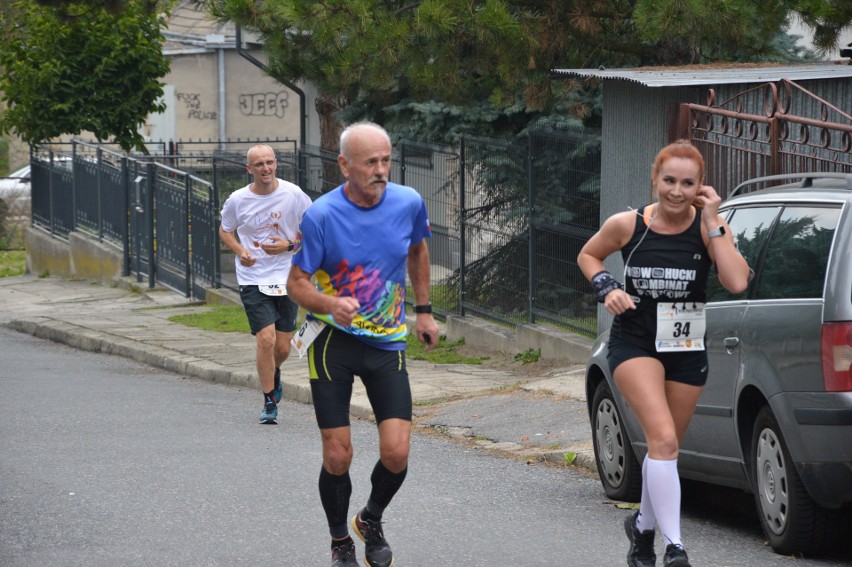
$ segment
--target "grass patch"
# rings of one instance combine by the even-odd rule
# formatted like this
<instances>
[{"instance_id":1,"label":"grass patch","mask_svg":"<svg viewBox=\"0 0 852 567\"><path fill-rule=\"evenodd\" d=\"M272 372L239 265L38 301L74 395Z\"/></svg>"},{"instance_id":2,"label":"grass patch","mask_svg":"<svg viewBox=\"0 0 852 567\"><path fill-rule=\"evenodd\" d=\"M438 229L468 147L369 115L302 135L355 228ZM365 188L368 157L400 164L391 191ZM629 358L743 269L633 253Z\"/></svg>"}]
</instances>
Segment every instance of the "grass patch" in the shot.
<instances>
[{"instance_id":1,"label":"grass patch","mask_svg":"<svg viewBox=\"0 0 852 567\"><path fill-rule=\"evenodd\" d=\"M23 275L26 270L26 250L2 250L0 253L0 277L7 277Z\"/></svg>"},{"instance_id":2,"label":"grass patch","mask_svg":"<svg viewBox=\"0 0 852 567\"><path fill-rule=\"evenodd\" d=\"M524 352L516 354L513 359L517 362L521 362L524 365L540 361L541 356L540 349L533 349L531 348Z\"/></svg>"},{"instance_id":3,"label":"grass patch","mask_svg":"<svg viewBox=\"0 0 852 567\"><path fill-rule=\"evenodd\" d=\"M481 365L485 358L481 357L472 357L461 354L457 351L464 345L464 338L448 343L445 335L441 335L436 346L429 353L425 352L425 346L419 342L412 331L407 338L407 343L406 358L410 360L415 360L426 361L438 364L462 364Z\"/></svg>"},{"instance_id":4,"label":"grass patch","mask_svg":"<svg viewBox=\"0 0 852 567\"><path fill-rule=\"evenodd\" d=\"M203 308L197 312L170 316L169 321L209 331L250 333L248 322L242 306L228 306L216 305ZM459 353L459 349L464 345L464 338L451 342L447 342L446 336L440 336L438 343L433 350L427 353L424 347L411 332L407 338L407 359L426 361L438 364L467 364L480 365L485 358L466 356Z\"/></svg>"},{"instance_id":5,"label":"grass patch","mask_svg":"<svg viewBox=\"0 0 852 567\"><path fill-rule=\"evenodd\" d=\"M217 305L209 309L205 309L196 313L182 314L169 317L169 321L209 331L250 333L250 329L244 309L240 306L225 306Z\"/></svg>"}]
</instances>

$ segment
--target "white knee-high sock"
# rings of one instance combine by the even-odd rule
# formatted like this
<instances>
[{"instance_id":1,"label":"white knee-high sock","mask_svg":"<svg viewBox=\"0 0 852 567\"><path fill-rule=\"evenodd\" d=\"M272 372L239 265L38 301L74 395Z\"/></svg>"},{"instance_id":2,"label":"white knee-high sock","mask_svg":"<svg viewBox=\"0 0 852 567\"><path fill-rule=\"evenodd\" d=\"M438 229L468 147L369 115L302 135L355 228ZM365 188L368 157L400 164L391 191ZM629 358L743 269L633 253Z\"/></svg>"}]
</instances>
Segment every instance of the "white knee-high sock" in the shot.
<instances>
[{"instance_id":1,"label":"white knee-high sock","mask_svg":"<svg viewBox=\"0 0 852 567\"><path fill-rule=\"evenodd\" d=\"M671 460L657 460L648 458L646 465L647 479L646 481L650 503L666 545L670 543L682 544L680 520L681 496L681 489L679 477L677 471L677 459Z\"/></svg>"},{"instance_id":2,"label":"white knee-high sock","mask_svg":"<svg viewBox=\"0 0 852 567\"><path fill-rule=\"evenodd\" d=\"M643 461L642 470L642 491L640 503L639 514L637 519L636 526L641 532L655 529L656 519L649 495L648 486L648 469L647 465L649 458L647 454Z\"/></svg>"}]
</instances>

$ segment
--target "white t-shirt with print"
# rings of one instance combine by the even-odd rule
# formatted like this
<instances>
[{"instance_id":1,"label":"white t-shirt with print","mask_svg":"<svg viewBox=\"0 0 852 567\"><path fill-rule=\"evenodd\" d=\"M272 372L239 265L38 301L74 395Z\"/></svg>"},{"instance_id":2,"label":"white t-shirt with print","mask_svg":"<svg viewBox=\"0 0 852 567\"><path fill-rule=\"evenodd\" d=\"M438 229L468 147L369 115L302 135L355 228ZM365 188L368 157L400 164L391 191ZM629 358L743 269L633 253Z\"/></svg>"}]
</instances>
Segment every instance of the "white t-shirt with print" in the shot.
<instances>
[{"instance_id":1,"label":"white t-shirt with print","mask_svg":"<svg viewBox=\"0 0 852 567\"><path fill-rule=\"evenodd\" d=\"M238 285L285 285L288 278L293 252L286 252L275 255L269 255L263 251L260 244L271 242L270 237L275 235L295 242L301 220L312 200L296 185L278 178L278 188L267 196L254 193L246 186L232 193L224 203L221 213L221 227L226 232L236 232L241 245L250 251L257 261L251 266L243 266L238 257L234 259Z\"/></svg>"}]
</instances>

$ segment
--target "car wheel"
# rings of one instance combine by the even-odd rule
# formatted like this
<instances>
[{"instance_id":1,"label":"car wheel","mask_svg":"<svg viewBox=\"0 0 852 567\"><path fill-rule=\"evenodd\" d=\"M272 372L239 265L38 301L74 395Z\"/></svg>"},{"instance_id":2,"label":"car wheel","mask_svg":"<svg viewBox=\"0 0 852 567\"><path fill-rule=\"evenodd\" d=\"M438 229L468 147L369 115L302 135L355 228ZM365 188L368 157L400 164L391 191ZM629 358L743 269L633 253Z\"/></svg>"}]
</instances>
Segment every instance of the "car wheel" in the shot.
<instances>
[{"instance_id":1,"label":"car wheel","mask_svg":"<svg viewBox=\"0 0 852 567\"><path fill-rule=\"evenodd\" d=\"M591 424L593 431L593 445L598 472L606 495L614 500L638 502L641 496L642 484L642 472L623 424L623 420L608 383L604 380L596 387L592 405Z\"/></svg>"},{"instance_id":2,"label":"car wheel","mask_svg":"<svg viewBox=\"0 0 852 567\"><path fill-rule=\"evenodd\" d=\"M763 530L773 550L780 554L809 554L827 551L834 543L840 521L840 512L822 508L811 499L804 486L791 458L775 416L768 406L761 409L756 418L752 442L752 481L758 512Z\"/></svg>"}]
</instances>

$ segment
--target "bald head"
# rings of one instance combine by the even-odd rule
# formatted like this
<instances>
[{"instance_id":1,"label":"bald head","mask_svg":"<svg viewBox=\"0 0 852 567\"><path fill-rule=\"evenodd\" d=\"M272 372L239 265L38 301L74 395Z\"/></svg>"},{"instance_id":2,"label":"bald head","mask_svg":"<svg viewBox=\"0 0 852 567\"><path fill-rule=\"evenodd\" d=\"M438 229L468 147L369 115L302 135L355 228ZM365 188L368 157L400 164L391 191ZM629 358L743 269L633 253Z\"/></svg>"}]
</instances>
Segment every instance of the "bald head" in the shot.
<instances>
[{"instance_id":1,"label":"bald head","mask_svg":"<svg viewBox=\"0 0 852 567\"><path fill-rule=\"evenodd\" d=\"M340 154L350 163L353 157L353 142L357 140L362 140L374 137L381 137L390 147L391 143L390 138L386 130L377 124L370 122L359 122L351 125L344 129L340 137Z\"/></svg>"}]
</instances>

